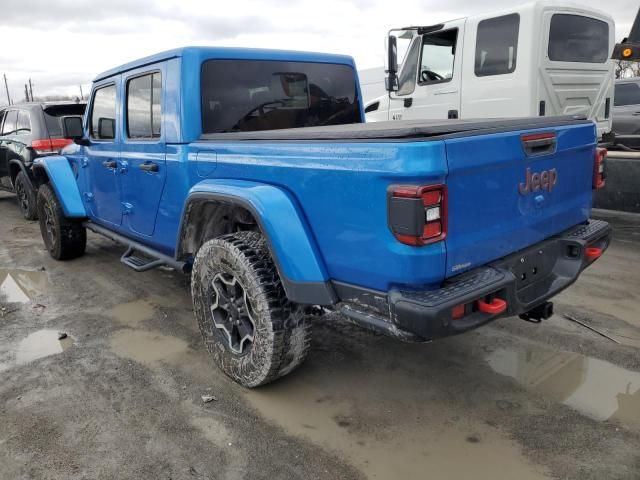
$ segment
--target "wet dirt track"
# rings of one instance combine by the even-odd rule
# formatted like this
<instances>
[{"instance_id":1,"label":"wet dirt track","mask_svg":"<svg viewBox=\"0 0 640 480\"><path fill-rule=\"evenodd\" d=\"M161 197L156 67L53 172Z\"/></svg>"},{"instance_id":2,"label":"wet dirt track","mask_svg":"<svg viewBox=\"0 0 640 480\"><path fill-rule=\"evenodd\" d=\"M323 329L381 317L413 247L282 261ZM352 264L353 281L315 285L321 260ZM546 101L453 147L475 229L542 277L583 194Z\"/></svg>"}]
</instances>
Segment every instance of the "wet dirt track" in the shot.
<instances>
[{"instance_id":1,"label":"wet dirt track","mask_svg":"<svg viewBox=\"0 0 640 480\"><path fill-rule=\"evenodd\" d=\"M37 224L21 219L14 198L0 194L0 478L271 479L349 479L353 478L460 479L639 479L640 471L640 216L605 214L616 227L616 240L605 256L556 301L556 316L539 326L510 318L465 335L426 345L405 344L358 330L334 314L314 321L314 339L310 357L301 369L279 382L250 392L230 382L210 364L192 315L187 278L172 271L134 272L118 262L123 248L92 234L85 258L58 264L45 253ZM619 345L561 317L565 312L617 339ZM218 400L203 404L201 395L214 395Z\"/></svg>"}]
</instances>

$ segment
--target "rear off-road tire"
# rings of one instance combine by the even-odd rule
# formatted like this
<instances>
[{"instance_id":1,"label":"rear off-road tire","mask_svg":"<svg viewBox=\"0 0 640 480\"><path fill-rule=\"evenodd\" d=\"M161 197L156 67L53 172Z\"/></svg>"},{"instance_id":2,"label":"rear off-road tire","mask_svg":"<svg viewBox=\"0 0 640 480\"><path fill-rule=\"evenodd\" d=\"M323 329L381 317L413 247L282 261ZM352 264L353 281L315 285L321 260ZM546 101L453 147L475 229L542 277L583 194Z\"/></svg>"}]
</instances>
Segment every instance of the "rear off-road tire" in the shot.
<instances>
[{"instance_id":1,"label":"rear off-road tire","mask_svg":"<svg viewBox=\"0 0 640 480\"><path fill-rule=\"evenodd\" d=\"M256 387L270 382L289 373L302 363L308 352L310 341L310 325L306 323L302 308L288 300L265 240L259 232L244 231L222 236L207 242L198 251L193 266L191 287L195 314L206 346L218 367L236 382L246 387Z\"/></svg>"},{"instance_id":2,"label":"rear off-road tire","mask_svg":"<svg viewBox=\"0 0 640 480\"><path fill-rule=\"evenodd\" d=\"M37 214L36 195L26 175L23 171L20 171L16 177L14 185L19 207L23 215L26 220L35 220L38 218Z\"/></svg>"},{"instance_id":3,"label":"rear off-road tire","mask_svg":"<svg viewBox=\"0 0 640 480\"><path fill-rule=\"evenodd\" d=\"M85 253L86 245L86 228L78 221L66 218L61 205L55 193L50 185L47 183L40 186L37 197L37 210L41 233L46 247L52 257L57 260L67 260L79 257Z\"/></svg>"}]
</instances>

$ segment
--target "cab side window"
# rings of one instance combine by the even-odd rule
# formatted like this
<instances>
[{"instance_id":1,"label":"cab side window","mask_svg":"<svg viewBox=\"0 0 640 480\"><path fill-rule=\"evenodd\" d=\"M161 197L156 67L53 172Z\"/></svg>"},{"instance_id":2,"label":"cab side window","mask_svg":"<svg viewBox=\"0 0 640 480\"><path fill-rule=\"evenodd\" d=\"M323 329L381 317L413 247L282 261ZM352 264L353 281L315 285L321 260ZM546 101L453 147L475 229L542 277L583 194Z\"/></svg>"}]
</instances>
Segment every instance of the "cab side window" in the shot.
<instances>
[{"instance_id":1,"label":"cab side window","mask_svg":"<svg viewBox=\"0 0 640 480\"><path fill-rule=\"evenodd\" d=\"M6 115L6 111L2 110L1 112L0 110L0 135L2 131L2 129L3 123L5 115Z\"/></svg>"},{"instance_id":2,"label":"cab side window","mask_svg":"<svg viewBox=\"0 0 640 480\"><path fill-rule=\"evenodd\" d=\"M127 136L132 139L151 139L160 138L161 134L161 74L158 72L130 79L127 84L127 105L126 110L127 132Z\"/></svg>"},{"instance_id":3,"label":"cab side window","mask_svg":"<svg viewBox=\"0 0 640 480\"><path fill-rule=\"evenodd\" d=\"M110 85L100 88L95 91L92 105L92 109L90 121L90 133L92 138L98 140L114 140L116 129L116 85Z\"/></svg>"},{"instance_id":4,"label":"cab side window","mask_svg":"<svg viewBox=\"0 0 640 480\"><path fill-rule=\"evenodd\" d=\"M475 67L475 75L479 77L507 74L514 72L516 67L519 25L520 18L518 14L511 14L503 16L479 21L476 42Z\"/></svg>"},{"instance_id":5,"label":"cab side window","mask_svg":"<svg viewBox=\"0 0 640 480\"><path fill-rule=\"evenodd\" d=\"M419 84L438 83L443 83L451 80L453 75L458 29L452 29L424 35L422 43L422 50L419 75L418 80Z\"/></svg>"},{"instance_id":6,"label":"cab side window","mask_svg":"<svg viewBox=\"0 0 640 480\"><path fill-rule=\"evenodd\" d=\"M17 116L18 112L16 110L12 110L7 112L3 126L2 131L2 135L14 135L16 131Z\"/></svg>"},{"instance_id":7,"label":"cab side window","mask_svg":"<svg viewBox=\"0 0 640 480\"><path fill-rule=\"evenodd\" d=\"M17 121L16 134L20 135L25 134L30 134L31 130L30 116L28 112L24 111L18 111Z\"/></svg>"}]
</instances>

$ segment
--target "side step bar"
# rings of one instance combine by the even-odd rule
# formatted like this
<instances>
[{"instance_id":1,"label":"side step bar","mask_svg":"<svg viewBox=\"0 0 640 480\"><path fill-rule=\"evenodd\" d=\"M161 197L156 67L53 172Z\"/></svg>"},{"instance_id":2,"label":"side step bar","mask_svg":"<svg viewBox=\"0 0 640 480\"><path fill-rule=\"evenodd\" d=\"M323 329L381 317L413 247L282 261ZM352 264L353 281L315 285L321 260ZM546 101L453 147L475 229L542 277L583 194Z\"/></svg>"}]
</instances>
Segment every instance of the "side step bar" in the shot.
<instances>
[{"instance_id":1,"label":"side step bar","mask_svg":"<svg viewBox=\"0 0 640 480\"><path fill-rule=\"evenodd\" d=\"M96 233L128 247L127 251L121 256L121 262L138 272L146 271L161 266L169 266L183 273L189 273L191 269L191 265L186 262L177 261L173 258L117 233L91 222L83 222L84 227Z\"/></svg>"}]
</instances>

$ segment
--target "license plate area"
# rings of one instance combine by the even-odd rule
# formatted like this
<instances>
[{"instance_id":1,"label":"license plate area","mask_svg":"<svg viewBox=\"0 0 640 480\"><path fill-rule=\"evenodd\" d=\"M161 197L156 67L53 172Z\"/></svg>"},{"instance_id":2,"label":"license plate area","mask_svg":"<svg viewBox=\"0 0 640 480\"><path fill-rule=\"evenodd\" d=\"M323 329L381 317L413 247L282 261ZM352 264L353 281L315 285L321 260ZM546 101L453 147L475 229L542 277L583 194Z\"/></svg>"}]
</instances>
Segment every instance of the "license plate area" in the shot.
<instances>
[{"instance_id":1,"label":"license plate area","mask_svg":"<svg viewBox=\"0 0 640 480\"><path fill-rule=\"evenodd\" d=\"M526 251L512 258L508 265L509 270L513 273L516 279L516 290L520 290L532 284L543 280L551 274L561 253L561 246L559 242L547 242L534 248Z\"/></svg>"}]
</instances>

